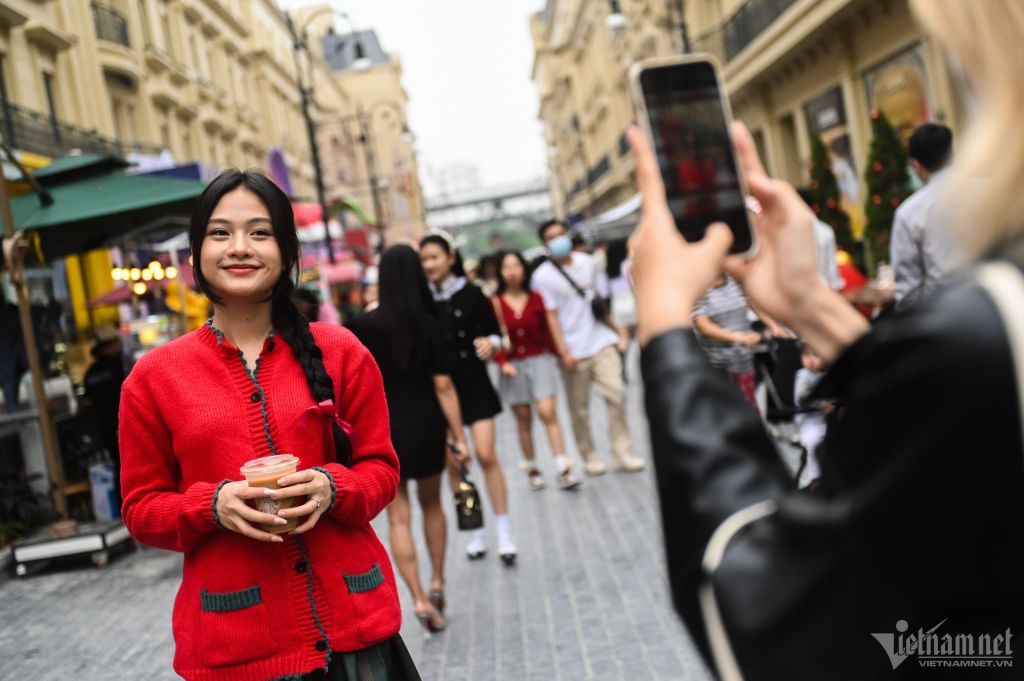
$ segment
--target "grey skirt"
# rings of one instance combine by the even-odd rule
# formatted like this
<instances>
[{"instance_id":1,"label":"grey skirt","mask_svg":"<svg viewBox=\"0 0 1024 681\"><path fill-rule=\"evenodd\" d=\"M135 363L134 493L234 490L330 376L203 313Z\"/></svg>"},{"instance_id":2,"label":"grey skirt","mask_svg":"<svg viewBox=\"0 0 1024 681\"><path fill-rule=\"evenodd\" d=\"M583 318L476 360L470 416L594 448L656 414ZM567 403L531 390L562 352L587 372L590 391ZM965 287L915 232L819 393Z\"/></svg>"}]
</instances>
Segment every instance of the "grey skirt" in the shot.
<instances>
[{"instance_id":1,"label":"grey skirt","mask_svg":"<svg viewBox=\"0 0 1024 681\"><path fill-rule=\"evenodd\" d=\"M539 355L509 361L517 369L517 376L513 378L500 374L499 389L504 402L513 406L527 404L532 404L541 399L557 395L559 371L557 362L552 355L546 353Z\"/></svg>"}]
</instances>

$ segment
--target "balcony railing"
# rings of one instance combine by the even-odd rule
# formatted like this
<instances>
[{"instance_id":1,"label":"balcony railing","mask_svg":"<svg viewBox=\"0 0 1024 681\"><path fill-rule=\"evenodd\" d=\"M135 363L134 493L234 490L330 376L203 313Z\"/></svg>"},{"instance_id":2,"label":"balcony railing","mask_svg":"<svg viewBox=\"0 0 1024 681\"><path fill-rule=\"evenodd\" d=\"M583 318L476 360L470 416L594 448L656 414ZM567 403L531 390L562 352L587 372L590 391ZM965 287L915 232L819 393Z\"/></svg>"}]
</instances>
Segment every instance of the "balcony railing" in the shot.
<instances>
[{"instance_id":1,"label":"balcony railing","mask_svg":"<svg viewBox=\"0 0 1024 681\"><path fill-rule=\"evenodd\" d=\"M28 110L7 101L0 103L0 128L5 140L11 147L52 158L64 156L75 150L87 153L93 153L123 157L133 153L155 155L161 152L161 147L134 143L124 143L55 119L45 114Z\"/></svg>"},{"instance_id":2,"label":"balcony railing","mask_svg":"<svg viewBox=\"0 0 1024 681\"><path fill-rule=\"evenodd\" d=\"M725 60L731 60L752 42L797 0L747 0L725 23L722 28L723 32Z\"/></svg>"},{"instance_id":3,"label":"balcony railing","mask_svg":"<svg viewBox=\"0 0 1024 681\"><path fill-rule=\"evenodd\" d=\"M117 44L126 47L130 47L128 24L126 17L119 11L109 6L97 3L92 3L92 10L96 34L99 39Z\"/></svg>"}]
</instances>

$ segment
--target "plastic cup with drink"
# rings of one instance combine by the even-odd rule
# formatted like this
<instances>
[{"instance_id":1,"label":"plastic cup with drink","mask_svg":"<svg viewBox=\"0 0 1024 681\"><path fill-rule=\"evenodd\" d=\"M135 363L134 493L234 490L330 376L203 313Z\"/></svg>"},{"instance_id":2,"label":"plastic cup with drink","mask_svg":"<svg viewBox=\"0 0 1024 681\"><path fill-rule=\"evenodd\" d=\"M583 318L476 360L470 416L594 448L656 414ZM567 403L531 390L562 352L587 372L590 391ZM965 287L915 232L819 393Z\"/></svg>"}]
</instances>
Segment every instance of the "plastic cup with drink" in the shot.
<instances>
[{"instance_id":1,"label":"plastic cup with drink","mask_svg":"<svg viewBox=\"0 0 1024 681\"><path fill-rule=\"evenodd\" d=\"M281 488L277 481L281 478L297 471L299 458L286 453L249 460L240 469L250 487L258 487L277 489ZM281 510L294 507L304 502L303 498L293 497L276 500L269 497L254 499L254 505L257 511L275 515ZM287 524L281 525L258 524L262 531L273 534L279 534L295 530L298 524L298 518L289 518Z\"/></svg>"}]
</instances>

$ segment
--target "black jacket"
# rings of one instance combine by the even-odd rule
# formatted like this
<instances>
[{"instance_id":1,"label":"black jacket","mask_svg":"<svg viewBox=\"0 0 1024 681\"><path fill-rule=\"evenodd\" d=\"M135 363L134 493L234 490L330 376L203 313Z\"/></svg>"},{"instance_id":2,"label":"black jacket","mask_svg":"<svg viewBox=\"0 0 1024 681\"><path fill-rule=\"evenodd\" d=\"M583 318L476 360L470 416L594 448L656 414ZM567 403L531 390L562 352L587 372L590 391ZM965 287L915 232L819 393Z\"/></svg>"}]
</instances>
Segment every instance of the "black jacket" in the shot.
<instances>
[{"instance_id":1,"label":"black jacket","mask_svg":"<svg viewBox=\"0 0 1024 681\"><path fill-rule=\"evenodd\" d=\"M1024 671L1024 484L1021 423L1009 345L997 310L984 291L965 282L873 329L843 353L818 388L818 394L839 400L843 406L819 452L824 477L817 493L797 492L761 422L728 380L710 367L689 329L672 330L653 339L643 351L642 364L673 602L710 666L726 679L731 654L745 679L851 680L909 678L1020 678ZM1009 671L923 669L918 655L892 663L884 647L887 633L898 638L900 620L908 625L905 636L940 625L937 634L1013 634L1014 669Z\"/></svg>"},{"instance_id":2,"label":"black jacket","mask_svg":"<svg viewBox=\"0 0 1024 681\"><path fill-rule=\"evenodd\" d=\"M479 287L467 281L465 285L446 301L437 301L437 305L442 317L446 352L446 360L453 380L457 382L483 378L487 378L486 363L477 357L474 344L474 338L500 335L500 330L491 302Z\"/></svg>"}]
</instances>

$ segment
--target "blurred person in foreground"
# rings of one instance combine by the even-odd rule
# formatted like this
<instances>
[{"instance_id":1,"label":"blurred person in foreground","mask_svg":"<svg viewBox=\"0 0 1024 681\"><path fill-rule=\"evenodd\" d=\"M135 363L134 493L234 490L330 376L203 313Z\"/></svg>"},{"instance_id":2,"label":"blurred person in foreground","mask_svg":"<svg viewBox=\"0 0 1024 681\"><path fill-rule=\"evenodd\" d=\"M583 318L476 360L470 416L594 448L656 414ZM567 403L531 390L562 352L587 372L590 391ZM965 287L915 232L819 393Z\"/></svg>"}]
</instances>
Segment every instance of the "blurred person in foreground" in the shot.
<instances>
[{"instance_id":1,"label":"blurred person in foreground","mask_svg":"<svg viewBox=\"0 0 1024 681\"><path fill-rule=\"evenodd\" d=\"M958 262L958 247L949 229L942 200L947 189L948 166L952 159L952 132L948 127L926 122L915 130L908 141L907 151L915 172L924 185L899 206L894 215L890 246L890 253L895 283L895 295L897 306L901 307L922 300L938 287Z\"/></svg>"},{"instance_id":2,"label":"blurred person in foreground","mask_svg":"<svg viewBox=\"0 0 1024 681\"><path fill-rule=\"evenodd\" d=\"M1014 667L1000 671L971 669L969 678L1019 678L1024 621L1024 470L1020 402L1007 326L990 293L968 276L922 304L882 322L874 329L818 276L813 245L813 216L788 184L767 177L749 132L738 123L732 133L751 192L763 207L755 224L761 248L749 262L725 258L732 237L726 226L712 225L702 242L687 244L674 227L655 157L643 133L629 131L644 201L641 222L633 241L645 391L674 604L706 659L727 679L843 679L948 678L916 657L922 641L980 641L982 636ZM912 4L918 16L962 65L978 100L977 115L951 170L950 186L971 187L955 196L958 232L971 243L976 260L1010 263L1004 274L1016 282L1024 259L1024 130L1018 120L1024 101L1024 5L1014 0L918 0ZM828 428L817 495L797 492L762 425L732 384L710 368L688 327L693 306L724 264L755 303L803 338L829 369L814 395L840 400L842 412Z\"/></svg>"}]
</instances>

